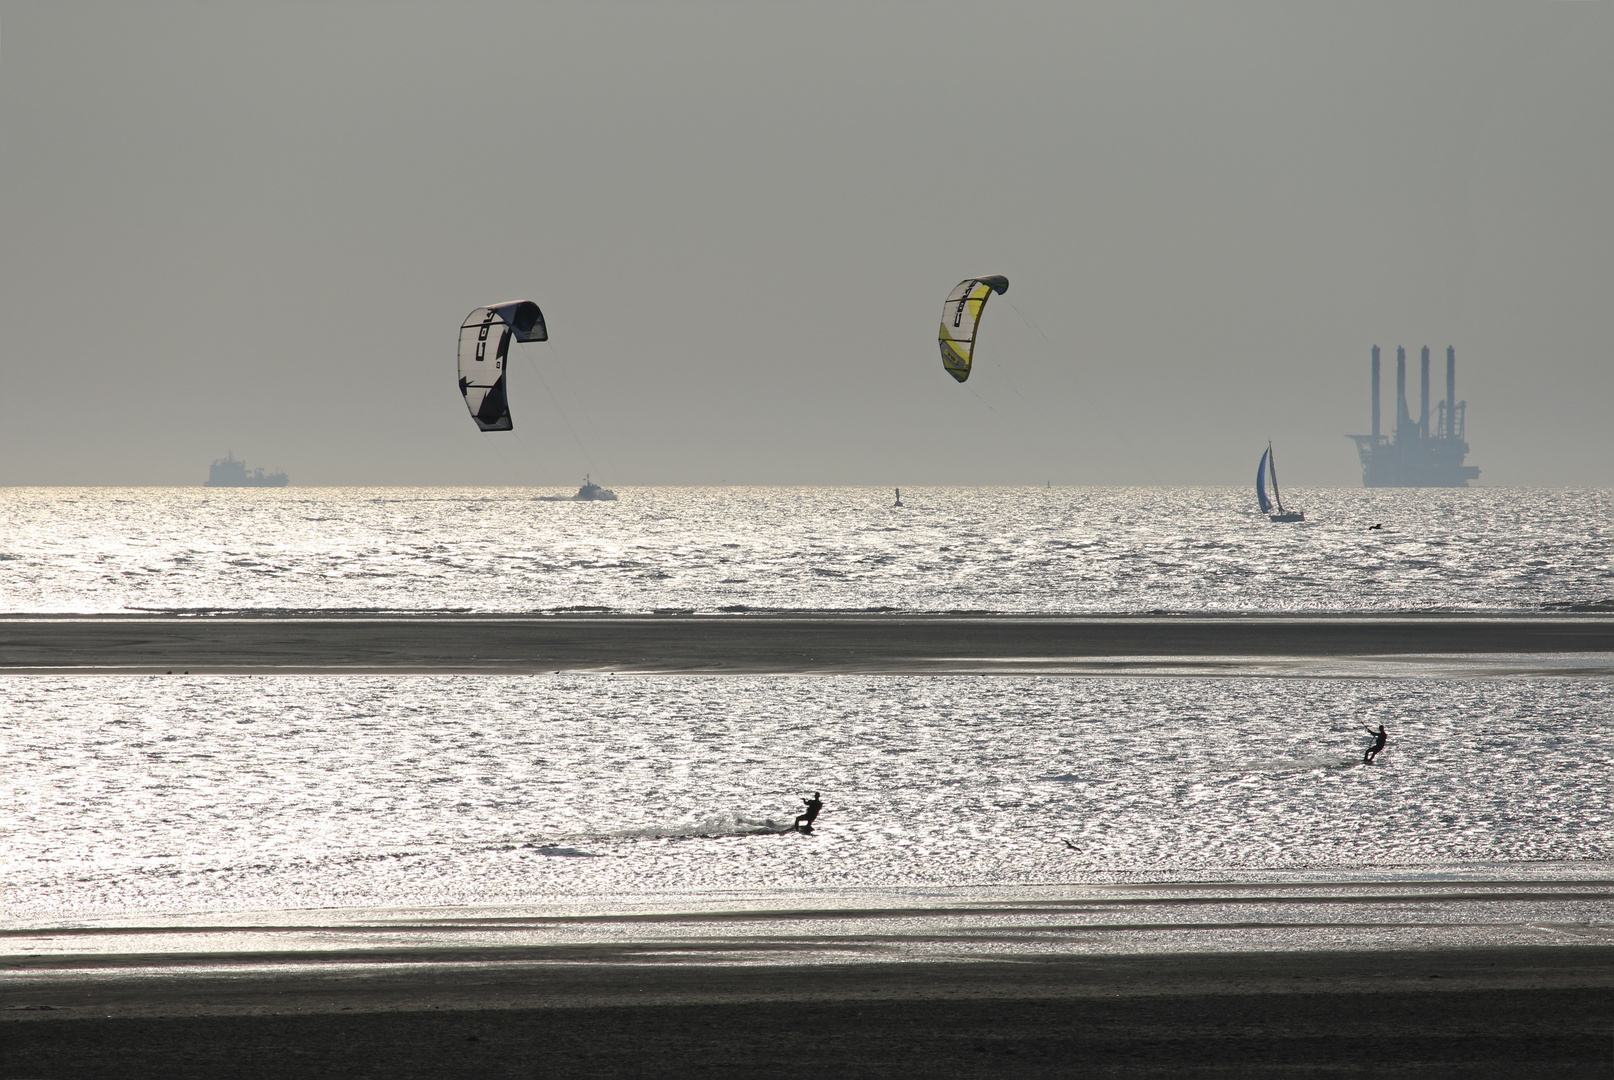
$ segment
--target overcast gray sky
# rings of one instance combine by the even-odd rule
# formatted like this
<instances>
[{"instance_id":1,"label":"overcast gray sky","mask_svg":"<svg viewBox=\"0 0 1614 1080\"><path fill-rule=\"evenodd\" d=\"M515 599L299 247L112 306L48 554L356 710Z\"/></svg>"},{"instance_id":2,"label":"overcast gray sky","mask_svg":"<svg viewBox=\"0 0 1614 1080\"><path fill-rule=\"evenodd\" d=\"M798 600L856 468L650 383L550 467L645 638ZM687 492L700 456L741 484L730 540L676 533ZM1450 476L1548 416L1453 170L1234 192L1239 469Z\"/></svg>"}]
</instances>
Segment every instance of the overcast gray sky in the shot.
<instances>
[{"instance_id":1,"label":"overcast gray sky","mask_svg":"<svg viewBox=\"0 0 1614 1080\"><path fill-rule=\"evenodd\" d=\"M0 4L0 484L194 484L225 451L290 472L294 483L575 484L586 470L608 483L1245 483L1271 437L1290 486L1361 483L1350 433L1367 430L1369 346L1456 347L1472 455L1486 484L1614 484L1614 11L1612 4L681 4L232 5ZM510 375L514 433L479 435L454 386L458 322L478 304L527 296L543 306L553 340L523 347ZM1007 274L1012 289L987 305L973 378L961 387L942 371L934 338L943 297L961 277Z\"/></svg>"}]
</instances>

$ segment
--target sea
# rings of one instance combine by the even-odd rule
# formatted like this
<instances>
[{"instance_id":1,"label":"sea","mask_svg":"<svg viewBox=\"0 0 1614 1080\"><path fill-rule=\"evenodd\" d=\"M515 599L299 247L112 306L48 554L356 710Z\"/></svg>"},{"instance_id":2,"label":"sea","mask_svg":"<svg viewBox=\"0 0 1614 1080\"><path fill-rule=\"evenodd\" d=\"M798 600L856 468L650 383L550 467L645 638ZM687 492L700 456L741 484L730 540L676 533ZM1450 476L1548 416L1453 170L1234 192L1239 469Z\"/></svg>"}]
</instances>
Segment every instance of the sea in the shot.
<instances>
[{"instance_id":1,"label":"sea","mask_svg":"<svg viewBox=\"0 0 1614 1080\"><path fill-rule=\"evenodd\" d=\"M514 489L312 488L0 489L0 613L285 611L422 612L868 611L1017 613L1547 611L1614 608L1614 492L1604 489L1289 489L1287 501L1307 514L1305 523L1270 524L1243 488L903 488L900 508L890 488L620 488L618 502L541 502L544 492Z\"/></svg>"},{"instance_id":2,"label":"sea","mask_svg":"<svg viewBox=\"0 0 1614 1080\"><path fill-rule=\"evenodd\" d=\"M1614 679L1444 672L1405 665L1338 676L756 675L253 675L172 677L79 674L0 676L3 916L14 927L157 918L223 921L274 912L498 909L600 911L698 905L733 896L777 906L811 897L947 896L1115 883L1605 879L1614 863ZM617 502L546 501L529 489L11 489L0 491L0 612L6 613L497 612L1515 613L1600 612L1614 607L1614 499L1606 489L1287 490L1304 523L1269 523L1242 488L996 488L877 489L867 488L617 488ZM825 807L812 834L788 831L803 801L819 791ZM1362 765L1368 726L1386 724L1391 742L1373 767Z\"/></svg>"}]
</instances>

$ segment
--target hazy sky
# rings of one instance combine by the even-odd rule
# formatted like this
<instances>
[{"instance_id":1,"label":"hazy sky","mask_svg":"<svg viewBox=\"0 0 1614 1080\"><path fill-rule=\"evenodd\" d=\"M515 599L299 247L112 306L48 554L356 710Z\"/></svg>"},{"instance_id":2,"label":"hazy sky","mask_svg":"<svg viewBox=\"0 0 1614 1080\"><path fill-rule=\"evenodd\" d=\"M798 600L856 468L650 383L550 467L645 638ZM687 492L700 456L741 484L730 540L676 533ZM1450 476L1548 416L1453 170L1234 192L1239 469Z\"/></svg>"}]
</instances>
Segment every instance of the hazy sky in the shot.
<instances>
[{"instance_id":1,"label":"hazy sky","mask_svg":"<svg viewBox=\"0 0 1614 1080\"><path fill-rule=\"evenodd\" d=\"M226 449L306 483L575 484L587 470L606 483L1246 483L1271 437L1288 486L1361 483L1350 433L1367 430L1369 347L1406 348L1456 346L1472 454L1486 484L1614 484L1614 4L834 4L278 5L5 3L0 16L0 484L196 484ZM542 305L553 337L511 365L512 434L479 435L454 385L457 326L479 303L530 297ZM988 304L973 378L961 387L942 371L935 340L942 298L961 277L1007 274L1011 291Z\"/></svg>"}]
</instances>

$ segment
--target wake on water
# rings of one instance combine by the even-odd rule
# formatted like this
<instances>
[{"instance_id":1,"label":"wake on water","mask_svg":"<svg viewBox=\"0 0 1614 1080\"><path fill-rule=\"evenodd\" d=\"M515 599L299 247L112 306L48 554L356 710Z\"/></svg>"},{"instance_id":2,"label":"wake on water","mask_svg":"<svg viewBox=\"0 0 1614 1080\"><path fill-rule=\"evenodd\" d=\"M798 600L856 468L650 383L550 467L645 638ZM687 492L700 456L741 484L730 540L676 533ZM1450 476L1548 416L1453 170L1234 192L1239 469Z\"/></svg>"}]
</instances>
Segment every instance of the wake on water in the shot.
<instances>
[{"instance_id":1,"label":"wake on water","mask_svg":"<svg viewBox=\"0 0 1614 1080\"><path fill-rule=\"evenodd\" d=\"M1353 768L1365 764L1359 753L1340 755L1336 753L1321 753L1297 758L1278 758L1263 760L1246 760L1229 764L1223 771L1237 773L1261 773L1278 774ZM1041 781L1061 783L1082 783L1092 778L1071 773L1037 777ZM1376 763L1384 763L1386 752L1380 752Z\"/></svg>"},{"instance_id":2,"label":"wake on water","mask_svg":"<svg viewBox=\"0 0 1614 1080\"><path fill-rule=\"evenodd\" d=\"M548 857L564 857L595 858L604 857L600 853L584 851L573 847L564 847L551 843L538 845L525 845L535 848L540 855Z\"/></svg>"},{"instance_id":3,"label":"wake on water","mask_svg":"<svg viewBox=\"0 0 1614 1080\"><path fill-rule=\"evenodd\" d=\"M1364 764L1360 756L1340 756L1336 754L1320 754L1303 758L1293 759L1275 759L1265 762L1248 762L1239 771L1249 771L1273 773L1286 773L1312 771L1322 769L1344 769Z\"/></svg>"},{"instance_id":4,"label":"wake on water","mask_svg":"<svg viewBox=\"0 0 1614 1080\"><path fill-rule=\"evenodd\" d=\"M793 820L782 823L771 818L755 818L740 814L719 814L711 817L673 824L660 824L595 833L571 835L558 840L528 844L546 854L590 855L594 854L560 847L561 842L572 844L596 844L628 841L705 839L793 834L798 832Z\"/></svg>"}]
</instances>

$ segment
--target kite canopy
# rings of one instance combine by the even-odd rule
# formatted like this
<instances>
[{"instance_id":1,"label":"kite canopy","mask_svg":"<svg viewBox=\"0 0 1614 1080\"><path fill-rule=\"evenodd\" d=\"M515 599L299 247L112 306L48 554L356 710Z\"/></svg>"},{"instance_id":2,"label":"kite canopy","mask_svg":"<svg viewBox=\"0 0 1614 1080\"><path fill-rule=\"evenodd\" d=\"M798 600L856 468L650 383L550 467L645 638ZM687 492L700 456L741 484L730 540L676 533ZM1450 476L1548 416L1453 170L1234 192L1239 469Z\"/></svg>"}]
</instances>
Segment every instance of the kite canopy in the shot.
<instances>
[{"instance_id":1,"label":"kite canopy","mask_svg":"<svg viewBox=\"0 0 1614 1080\"><path fill-rule=\"evenodd\" d=\"M944 367L960 384L969 377L978 324L986 301L992 292L1005 294L1009 284L1006 276L995 275L963 280L947 297L940 329L939 342Z\"/></svg>"},{"instance_id":2,"label":"kite canopy","mask_svg":"<svg viewBox=\"0 0 1614 1080\"><path fill-rule=\"evenodd\" d=\"M458 354L459 386L471 414L481 431L512 430L506 391L507 360L510 342L547 341L547 328L538 305L531 301L512 301L474 309L462 324Z\"/></svg>"}]
</instances>

